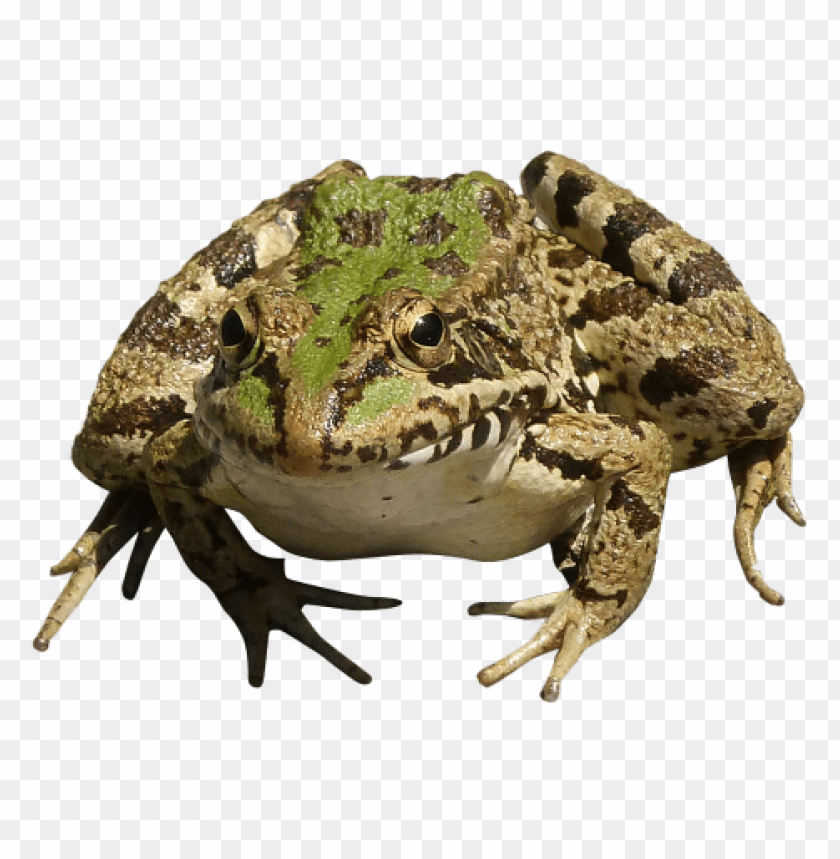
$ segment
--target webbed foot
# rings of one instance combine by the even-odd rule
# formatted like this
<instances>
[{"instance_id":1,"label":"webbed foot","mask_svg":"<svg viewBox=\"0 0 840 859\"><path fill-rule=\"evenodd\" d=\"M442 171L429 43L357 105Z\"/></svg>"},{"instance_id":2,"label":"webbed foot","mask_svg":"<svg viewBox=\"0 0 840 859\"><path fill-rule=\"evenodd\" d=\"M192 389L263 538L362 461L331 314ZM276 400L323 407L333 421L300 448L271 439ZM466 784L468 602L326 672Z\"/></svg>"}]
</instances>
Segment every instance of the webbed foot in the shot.
<instances>
[{"instance_id":1,"label":"webbed foot","mask_svg":"<svg viewBox=\"0 0 840 859\"><path fill-rule=\"evenodd\" d=\"M366 684L371 682L371 676L321 637L301 611L307 605L358 610L376 610L398 606L402 601L395 599L354 595L286 579L283 560L261 555L254 551L241 535L224 508L178 488L153 485L152 492L165 524L190 570L212 590L224 609L238 627L246 648L249 684L260 687L264 679L270 630L281 630L310 648L356 682Z\"/></svg>"},{"instance_id":2,"label":"webbed foot","mask_svg":"<svg viewBox=\"0 0 840 859\"><path fill-rule=\"evenodd\" d=\"M785 436L770 440L755 440L729 455L728 460L731 478L735 492L737 509L734 527L734 539L737 553L746 578L764 600L773 605L783 605L784 597L766 583L757 567L754 537L755 530L767 505L775 498L780 509L796 524L804 526L806 522L793 496L791 484L791 436L788 432Z\"/></svg>"},{"instance_id":3,"label":"webbed foot","mask_svg":"<svg viewBox=\"0 0 840 859\"><path fill-rule=\"evenodd\" d=\"M317 632L301 611L304 606L309 605L358 610L375 610L399 606L402 602L397 599L355 595L311 585L287 579L282 571L284 561L258 556L266 568L258 573L242 574L241 583L231 591L216 594L220 603L236 624L241 634L246 648L249 684L260 688L264 680L270 630L281 630L317 653L357 683L368 684L373 680L368 673L330 644Z\"/></svg>"}]
</instances>

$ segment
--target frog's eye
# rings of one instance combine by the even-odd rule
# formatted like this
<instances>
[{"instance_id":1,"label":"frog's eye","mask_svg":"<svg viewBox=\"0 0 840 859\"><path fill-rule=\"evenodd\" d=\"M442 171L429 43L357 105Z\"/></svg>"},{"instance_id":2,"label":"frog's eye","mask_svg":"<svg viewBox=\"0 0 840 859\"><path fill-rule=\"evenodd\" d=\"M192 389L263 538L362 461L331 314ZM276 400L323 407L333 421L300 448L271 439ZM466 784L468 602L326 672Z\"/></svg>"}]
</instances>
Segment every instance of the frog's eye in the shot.
<instances>
[{"instance_id":1,"label":"frog's eye","mask_svg":"<svg viewBox=\"0 0 840 859\"><path fill-rule=\"evenodd\" d=\"M256 359L259 348L258 326L255 317L245 303L233 307L226 311L219 324L219 340L221 354L226 364L235 369L241 369L252 363Z\"/></svg>"},{"instance_id":2,"label":"frog's eye","mask_svg":"<svg viewBox=\"0 0 840 859\"><path fill-rule=\"evenodd\" d=\"M401 356L407 358L409 364L424 369L431 369L444 363L450 355L451 343L448 326L442 314L428 299L420 298L409 303L401 312L395 322L395 337Z\"/></svg>"},{"instance_id":3,"label":"frog's eye","mask_svg":"<svg viewBox=\"0 0 840 859\"><path fill-rule=\"evenodd\" d=\"M430 312L424 314L417 319L409 335L411 342L417 346L421 346L433 348L437 347L443 339L445 331L445 324L443 319L437 312Z\"/></svg>"}]
</instances>

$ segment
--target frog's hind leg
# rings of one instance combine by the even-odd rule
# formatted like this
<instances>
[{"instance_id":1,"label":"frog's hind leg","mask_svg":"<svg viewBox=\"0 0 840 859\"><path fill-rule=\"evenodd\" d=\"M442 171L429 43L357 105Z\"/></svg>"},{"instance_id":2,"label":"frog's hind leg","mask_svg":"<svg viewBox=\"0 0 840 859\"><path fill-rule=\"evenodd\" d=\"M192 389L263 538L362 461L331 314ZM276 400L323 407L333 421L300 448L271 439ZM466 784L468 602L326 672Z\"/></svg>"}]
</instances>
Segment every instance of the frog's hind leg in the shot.
<instances>
[{"instance_id":1,"label":"frog's hind leg","mask_svg":"<svg viewBox=\"0 0 840 859\"><path fill-rule=\"evenodd\" d=\"M152 493L166 526L190 570L210 588L240 631L246 650L249 683L256 688L263 684L266 665L269 635L272 630L281 630L317 653L360 685L371 683L371 676L320 636L301 611L307 605L357 610L372 610L390 608L401 604L401 600L355 595L298 582L286 578L283 560L258 554L248 545L223 507L177 487L152 484Z\"/></svg>"},{"instance_id":2,"label":"frog's hind leg","mask_svg":"<svg viewBox=\"0 0 840 859\"><path fill-rule=\"evenodd\" d=\"M71 574L69 580L49 613L33 643L36 650L45 651L63 623L78 606L104 567L134 536L139 534L129 565L137 585L162 527L160 521L148 492L138 488L110 492L96 516L68 554L52 568L51 575Z\"/></svg>"},{"instance_id":3,"label":"frog's hind leg","mask_svg":"<svg viewBox=\"0 0 840 859\"><path fill-rule=\"evenodd\" d=\"M785 597L767 585L758 569L754 541L754 532L767 505L776 497L779 508L793 521L802 527L806 524L792 493L791 482L791 437L789 432L779 438L768 440L755 440L729 455L728 460L731 478L735 492L737 509L734 527L734 538L738 557L748 582L754 587L765 601L774 605L782 605Z\"/></svg>"}]
</instances>

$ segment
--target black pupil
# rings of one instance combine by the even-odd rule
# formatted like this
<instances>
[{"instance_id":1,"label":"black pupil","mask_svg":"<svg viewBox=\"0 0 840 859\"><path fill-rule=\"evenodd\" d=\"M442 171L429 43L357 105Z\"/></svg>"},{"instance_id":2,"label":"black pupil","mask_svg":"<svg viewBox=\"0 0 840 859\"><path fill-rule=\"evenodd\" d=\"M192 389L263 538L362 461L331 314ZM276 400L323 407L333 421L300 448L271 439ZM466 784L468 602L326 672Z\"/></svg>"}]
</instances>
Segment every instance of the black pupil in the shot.
<instances>
[{"instance_id":1,"label":"black pupil","mask_svg":"<svg viewBox=\"0 0 840 859\"><path fill-rule=\"evenodd\" d=\"M240 345L244 340L246 335L246 331L240 315L234 310L229 310L223 317L221 325L221 338L224 345L228 347L234 347Z\"/></svg>"},{"instance_id":2,"label":"black pupil","mask_svg":"<svg viewBox=\"0 0 840 859\"><path fill-rule=\"evenodd\" d=\"M440 315L436 313L427 313L420 317L415 323L411 331L411 339L415 344L428 347L434 347L440 344L443 337L444 329L444 322Z\"/></svg>"}]
</instances>

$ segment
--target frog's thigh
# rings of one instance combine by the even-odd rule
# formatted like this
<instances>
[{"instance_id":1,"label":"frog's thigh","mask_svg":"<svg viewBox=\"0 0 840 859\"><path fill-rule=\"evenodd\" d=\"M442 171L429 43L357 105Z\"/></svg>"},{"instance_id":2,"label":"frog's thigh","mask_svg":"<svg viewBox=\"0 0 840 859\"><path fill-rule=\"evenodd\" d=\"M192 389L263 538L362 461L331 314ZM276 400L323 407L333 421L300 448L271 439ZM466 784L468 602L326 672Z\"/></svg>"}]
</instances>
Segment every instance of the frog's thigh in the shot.
<instances>
[{"instance_id":1,"label":"frog's thigh","mask_svg":"<svg viewBox=\"0 0 840 859\"><path fill-rule=\"evenodd\" d=\"M500 604L476 606L472 613L503 613L518 616L546 616L546 623L528 644L478 674L483 685L493 685L538 655L554 650L559 652L542 694L548 700L556 700L560 681L586 648L615 631L639 604L651 581L670 465L670 449L666 435L651 423L598 414L552 416L540 436L528 439L510 477L516 481L562 482L565 490L594 495L590 525L579 568L579 574L571 588L548 600L546 605L529 607L529 600L509 605L507 611L499 611Z\"/></svg>"}]
</instances>

